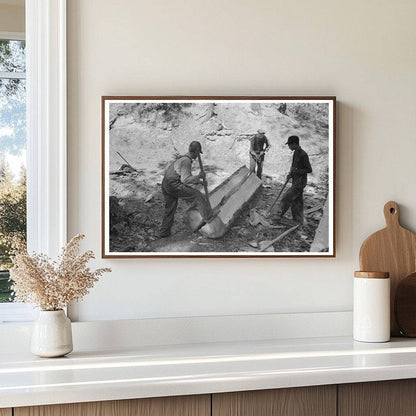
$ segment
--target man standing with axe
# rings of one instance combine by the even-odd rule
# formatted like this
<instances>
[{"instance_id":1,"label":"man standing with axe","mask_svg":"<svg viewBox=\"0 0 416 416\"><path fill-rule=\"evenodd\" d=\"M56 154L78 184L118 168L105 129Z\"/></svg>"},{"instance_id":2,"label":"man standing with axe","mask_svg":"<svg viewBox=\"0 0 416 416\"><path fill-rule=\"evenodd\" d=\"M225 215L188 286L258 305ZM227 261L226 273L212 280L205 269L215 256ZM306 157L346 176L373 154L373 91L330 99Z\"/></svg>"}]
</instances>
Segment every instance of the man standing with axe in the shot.
<instances>
[{"instance_id":1,"label":"man standing with axe","mask_svg":"<svg viewBox=\"0 0 416 416\"><path fill-rule=\"evenodd\" d=\"M311 167L308 155L299 145L299 136L290 136L286 143L293 152L292 166L287 178L292 180L291 188L285 193L281 201L279 209L279 217L283 217L290 206L292 214L292 217L295 222L302 225L304 220L303 207L303 191L307 183L307 174L312 172L312 167Z\"/></svg>"},{"instance_id":2,"label":"man standing with axe","mask_svg":"<svg viewBox=\"0 0 416 416\"><path fill-rule=\"evenodd\" d=\"M263 129L259 129L255 135L250 139L250 149L249 153L250 157L250 171L251 173L256 171L257 175L261 180L262 176L262 173L265 154L271 147Z\"/></svg>"},{"instance_id":3,"label":"man standing with axe","mask_svg":"<svg viewBox=\"0 0 416 416\"><path fill-rule=\"evenodd\" d=\"M202 193L190 185L199 185L205 178L205 174L202 170L198 175L192 175L191 171L193 160L197 159L202 152L202 147L199 141L192 141L189 146L188 153L180 157L170 164L165 173L162 183L162 190L165 201L165 208L164 215L159 234L159 238L164 238L170 236L172 227L174 222L174 217L177 207L179 198L191 204L195 204L202 216L205 222L209 222L212 218L213 214L210 206Z\"/></svg>"}]
</instances>

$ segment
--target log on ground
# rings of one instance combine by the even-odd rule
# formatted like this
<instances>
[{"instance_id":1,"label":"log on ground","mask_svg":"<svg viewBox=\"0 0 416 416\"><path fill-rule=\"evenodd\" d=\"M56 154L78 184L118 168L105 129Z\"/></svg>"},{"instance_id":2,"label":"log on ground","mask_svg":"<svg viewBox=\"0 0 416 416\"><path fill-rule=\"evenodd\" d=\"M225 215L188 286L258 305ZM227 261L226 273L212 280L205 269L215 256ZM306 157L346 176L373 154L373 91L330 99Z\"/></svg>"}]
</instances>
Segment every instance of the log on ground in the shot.
<instances>
[{"instance_id":1,"label":"log on ground","mask_svg":"<svg viewBox=\"0 0 416 416\"><path fill-rule=\"evenodd\" d=\"M218 211L220 206L225 203L225 202L247 178L249 174L249 170L246 166L242 166L227 179L212 191L210 192L209 199L214 212ZM192 231L198 230L203 224L203 219L199 211L195 207L191 207L187 212L185 216L185 220Z\"/></svg>"},{"instance_id":2,"label":"log on ground","mask_svg":"<svg viewBox=\"0 0 416 416\"><path fill-rule=\"evenodd\" d=\"M329 250L329 243L328 239L329 235L329 213L328 198L323 209L323 215L320 222L310 249L310 252L325 252Z\"/></svg>"},{"instance_id":3,"label":"log on ground","mask_svg":"<svg viewBox=\"0 0 416 416\"><path fill-rule=\"evenodd\" d=\"M217 215L217 217L224 225L224 227L222 235L218 235L217 230L212 227L210 223L204 225L200 230L201 234L209 238L218 238L225 234L225 233L233 223L241 211L248 203L262 185L262 181L253 173L248 176L246 180L238 186L233 193L229 195L228 199L221 205Z\"/></svg>"}]
</instances>

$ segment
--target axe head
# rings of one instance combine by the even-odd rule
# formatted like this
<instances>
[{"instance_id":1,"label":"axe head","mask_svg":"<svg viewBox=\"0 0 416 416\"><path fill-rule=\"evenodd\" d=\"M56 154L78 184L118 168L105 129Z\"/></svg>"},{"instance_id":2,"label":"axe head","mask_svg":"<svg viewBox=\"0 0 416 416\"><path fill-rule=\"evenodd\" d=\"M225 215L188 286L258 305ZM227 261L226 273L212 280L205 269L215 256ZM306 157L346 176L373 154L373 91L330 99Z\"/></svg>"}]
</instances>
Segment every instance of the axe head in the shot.
<instances>
[{"instance_id":1,"label":"axe head","mask_svg":"<svg viewBox=\"0 0 416 416\"><path fill-rule=\"evenodd\" d=\"M216 216L210 221L210 222L205 224L200 230L201 234L209 238L216 239L221 237L225 234L226 230L226 228L224 224L220 218Z\"/></svg>"}]
</instances>

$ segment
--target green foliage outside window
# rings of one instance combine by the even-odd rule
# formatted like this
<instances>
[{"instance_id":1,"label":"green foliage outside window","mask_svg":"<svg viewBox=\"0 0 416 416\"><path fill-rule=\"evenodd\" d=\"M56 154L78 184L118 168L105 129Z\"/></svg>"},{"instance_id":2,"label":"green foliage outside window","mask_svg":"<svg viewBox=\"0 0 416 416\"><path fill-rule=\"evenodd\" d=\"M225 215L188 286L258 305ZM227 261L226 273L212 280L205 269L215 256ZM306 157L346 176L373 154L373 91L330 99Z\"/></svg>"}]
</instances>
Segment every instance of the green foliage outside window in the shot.
<instances>
[{"instance_id":1,"label":"green foliage outside window","mask_svg":"<svg viewBox=\"0 0 416 416\"><path fill-rule=\"evenodd\" d=\"M15 248L23 243L26 239L26 174L22 168L22 175L18 181L14 181L11 173L6 162L4 160L0 162L0 302L6 302L12 300L12 294L10 290L10 286L8 269L11 267L11 257Z\"/></svg>"},{"instance_id":2,"label":"green foliage outside window","mask_svg":"<svg viewBox=\"0 0 416 416\"><path fill-rule=\"evenodd\" d=\"M26 241L26 174L23 157L26 144L26 82L24 78L25 66L25 42L16 40L0 40L0 71L3 76L0 80L0 302L8 302L12 300L13 296L10 289L11 284L8 270L11 266L11 257L15 248Z\"/></svg>"}]
</instances>

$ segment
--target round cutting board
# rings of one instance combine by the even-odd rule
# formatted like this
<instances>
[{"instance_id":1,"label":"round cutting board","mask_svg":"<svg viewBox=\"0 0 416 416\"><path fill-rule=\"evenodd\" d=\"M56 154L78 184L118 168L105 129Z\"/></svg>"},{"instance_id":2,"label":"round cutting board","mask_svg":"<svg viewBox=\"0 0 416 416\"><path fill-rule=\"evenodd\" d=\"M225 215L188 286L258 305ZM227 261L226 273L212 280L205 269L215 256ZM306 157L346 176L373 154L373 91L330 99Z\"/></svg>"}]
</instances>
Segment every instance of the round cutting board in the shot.
<instances>
[{"instance_id":1,"label":"round cutting board","mask_svg":"<svg viewBox=\"0 0 416 416\"><path fill-rule=\"evenodd\" d=\"M391 334L394 336L400 335L399 328L395 319L394 310L394 303L397 286L401 280L416 271L416 235L402 227L399 220L399 207L396 202L390 201L385 204L384 209L384 214L386 222L386 227L369 236L363 243L360 250L360 267L362 271L375 270L385 271L390 273L391 288L391 299L390 303L391 309Z\"/></svg>"}]
</instances>

